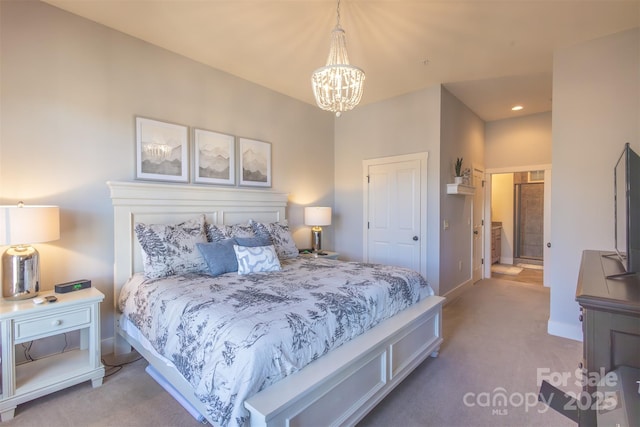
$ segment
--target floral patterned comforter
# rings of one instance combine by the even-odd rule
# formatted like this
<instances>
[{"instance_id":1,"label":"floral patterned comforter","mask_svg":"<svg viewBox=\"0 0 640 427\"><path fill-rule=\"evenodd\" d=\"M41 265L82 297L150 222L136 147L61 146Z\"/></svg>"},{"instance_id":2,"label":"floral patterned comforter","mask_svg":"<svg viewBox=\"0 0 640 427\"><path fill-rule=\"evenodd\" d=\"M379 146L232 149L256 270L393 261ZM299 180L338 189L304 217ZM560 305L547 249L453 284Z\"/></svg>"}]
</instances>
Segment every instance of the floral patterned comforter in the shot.
<instances>
[{"instance_id":1,"label":"floral patterned comforter","mask_svg":"<svg viewBox=\"0 0 640 427\"><path fill-rule=\"evenodd\" d=\"M434 293L421 275L411 270L388 266L318 259L298 258L282 262L282 271L244 275L229 273L218 277L196 274L173 276L162 279L129 281L122 290L119 301L120 310L141 331L158 353L171 361L193 387L196 395L207 407L209 417L221 425L245 425L249 416L243 405L246 399L284 377L301 369L314 360L409 306Z\"/></svg>"}]
</instances>

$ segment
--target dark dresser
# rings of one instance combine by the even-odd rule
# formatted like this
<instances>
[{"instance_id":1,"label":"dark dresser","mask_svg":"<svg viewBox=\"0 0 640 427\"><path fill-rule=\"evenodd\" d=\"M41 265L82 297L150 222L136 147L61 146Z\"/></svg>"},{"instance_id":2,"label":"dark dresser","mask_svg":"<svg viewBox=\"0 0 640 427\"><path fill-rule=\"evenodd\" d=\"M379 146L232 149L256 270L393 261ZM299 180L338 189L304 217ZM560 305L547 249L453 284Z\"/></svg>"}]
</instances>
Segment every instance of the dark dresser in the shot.
<instances>
[{"instance_id":1,"label":"dark dresser","mask_svg":"<svg viewBox=\"0 0 640 427\"><path fill-rule=\"evenodd\" d=\"M588 250L583 252L576 293L576 299L580 306L584 339L583 344L583 359L581 363L587 374L596 377L603 372L607 373L622 368L626 371L637 372L640 367L640 275L631 275L612 278L607 277L624 272L620 263L607 252ZM582 407L579 413L579 426L595 426L603 416L612 417L612 411L599 410ZM636 389L627 396L619 395L620 404L633 405L625 410L633 415L638 413L639 396ZM586 384L583 395L594 402L598 399L598 385ZM621 412L626 409L618 407Z\"/></svg>"}]
</instances>

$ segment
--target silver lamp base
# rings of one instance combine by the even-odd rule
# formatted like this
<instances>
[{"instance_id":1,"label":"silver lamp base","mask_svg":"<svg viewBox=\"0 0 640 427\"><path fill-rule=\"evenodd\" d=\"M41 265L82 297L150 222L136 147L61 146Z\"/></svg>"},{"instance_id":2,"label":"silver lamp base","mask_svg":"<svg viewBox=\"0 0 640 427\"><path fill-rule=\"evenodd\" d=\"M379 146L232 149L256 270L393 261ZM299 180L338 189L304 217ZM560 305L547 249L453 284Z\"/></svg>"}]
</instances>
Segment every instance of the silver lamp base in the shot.
<instances>
[{"instance_id":1,"label":"silver lamp base","mask_svg":"<svg viewBox=\"0 0 640 427\"><path fill-rule=\"evenodd\" d=\"M326 255L326 253L322 252L321 248L322 232L322 228L318 226L314 226L311 230L312 236L312 250L315 254L322 255Z\"/></svg>"},{"instance_id":2,"label":"silver lamp base","mask_svg":"<svg viewBox=\"0 0 640 427\"><path fill-rule=\"evenodd\" d=\"M20 300L32 298L38 295L39 291L39 255L36 249L31 246L12 246L3 253L2 260L2 294L5 299L10 300Z\"/></svg>"}]
</instances>

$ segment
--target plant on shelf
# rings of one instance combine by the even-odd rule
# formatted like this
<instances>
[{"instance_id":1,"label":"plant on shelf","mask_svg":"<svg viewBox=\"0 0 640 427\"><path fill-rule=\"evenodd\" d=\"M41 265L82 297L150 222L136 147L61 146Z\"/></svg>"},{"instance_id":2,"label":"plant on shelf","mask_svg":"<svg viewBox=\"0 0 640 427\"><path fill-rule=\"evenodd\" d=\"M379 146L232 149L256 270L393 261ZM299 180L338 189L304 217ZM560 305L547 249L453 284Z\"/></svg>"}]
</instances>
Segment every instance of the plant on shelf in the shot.
<instances>
[{"instance_id":1,"label":"plant on shelf","mask_svg":"<svg viewBox=\"0 0 640 427\"><path fill-rule=\"evenodd\" d=\"M458 177L462 177L462 166L463 158L457 158L455 165L455 176Z\"/></svg>"},{"instance_id":2,"label":"plant on shelf","mask_svg":"<svg viewBox=\"0 0 640 427\"><path fill-rule=\"evenodd\" d=\"M463 179L462 170L462 166L463 158L461 157L456 159L455 166L455 177L454 182L457 183L462 183L462 177Z\"/></svg>"}]
</instances>

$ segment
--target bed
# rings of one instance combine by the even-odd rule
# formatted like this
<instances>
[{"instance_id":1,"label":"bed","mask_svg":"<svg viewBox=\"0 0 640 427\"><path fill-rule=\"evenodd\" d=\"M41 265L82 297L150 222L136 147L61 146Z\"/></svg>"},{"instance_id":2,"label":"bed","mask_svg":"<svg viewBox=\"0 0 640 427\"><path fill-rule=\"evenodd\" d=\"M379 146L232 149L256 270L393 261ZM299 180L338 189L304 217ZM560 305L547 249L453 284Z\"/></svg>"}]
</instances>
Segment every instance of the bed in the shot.
<instances>
[{"instance_id":1,"label":"bed","mask_svg":"<svg viewBox=\"0 0 640 427\"><path fill-rule=\"evenodd\" d=\"M109 182L114 213L114 300L116 304L115 354L123 354L135 348L189 405L213 425L291 426L300 425L354 425L429 355L436 356L441 342L441 310L443 298L435 296L424 280L410 287L408 282L417 281L412 273L387 267L309 258L284 259L278 272L242 276L229 273L213 278L200 274L188 274L143 281L140 274L144 270L142 251L134 230L136 224L171 224L202 215L208 224L246 224L249 220L265 224L284 223L288 196L274 191L136 182ZM190 363L197 366L197 375L185 370L184 356L176 356L171 350L163 355L158 351L172 330L183 325L153 314L131 315L122 295L134 295L146 305L165 306L167 302L195 295L216 308L211 311L224 316L243 314L242 322L250 318L262 319L258 326L251 326L243 342L272 339L272 331L283 332L299 322L296 338L287 337L306 355L296 356L283 352L254 355L247 350L231 353L229 343L238 344L228 337L216 338L226 348L227 362L238 357L242 366L256 365L269 359L269 367L278 366L275 373L269 371L254 384L240 375L221 381L224 363L207 360L215 343L204 343L202 348L190 348ZM323 287L337 281L345 293L368 290L381 296L358 294L359 301L347 314L327 307L326 295L334 295ZM268 296L269 304L253 312L248 309L255 301L255 289ZM308 321L301 320L303 313L311 313L318 330L307 331ZM373 316L362 325L350 317L357 311ZM331 330L333 335L312 340L301 338L307 335L318 337L322 328ZM264 320L267 313L284 312L283 319ZM194 301L174 309L181 313L191 312ZM226 383L222 394L208 388ZM232 406L221 397L225 393L235 398ZM377 282L388 282L389 289L379 291ZM227 311L222 304L230 301L236 306ZM214 296L204 296L207 289L214 289ZM202 321L193 329L202 332ZM181 336L194 336L181 329ZM283 344L273 344L270 348L280 348ZM226 404L222 413L220 400Z\"/></svg>"}]
</instances>

